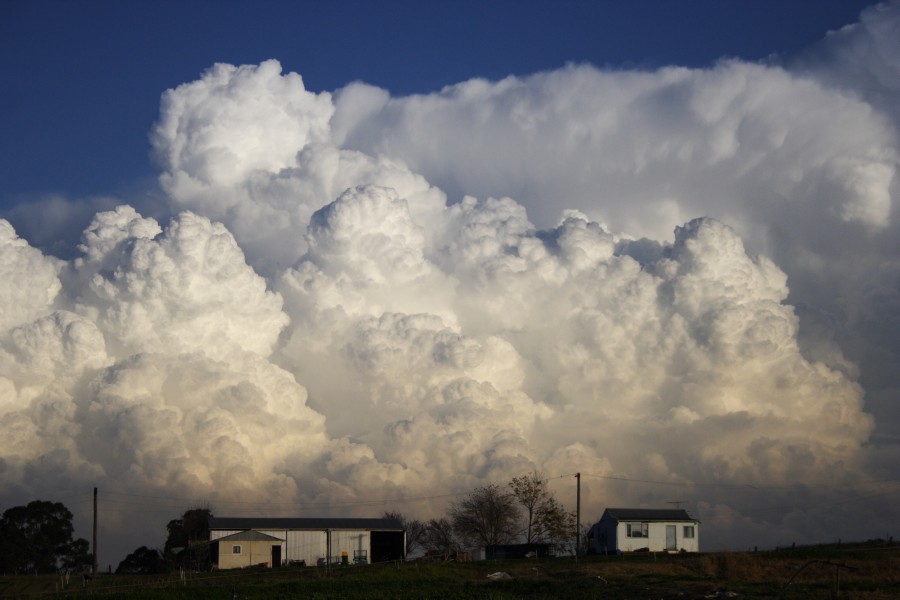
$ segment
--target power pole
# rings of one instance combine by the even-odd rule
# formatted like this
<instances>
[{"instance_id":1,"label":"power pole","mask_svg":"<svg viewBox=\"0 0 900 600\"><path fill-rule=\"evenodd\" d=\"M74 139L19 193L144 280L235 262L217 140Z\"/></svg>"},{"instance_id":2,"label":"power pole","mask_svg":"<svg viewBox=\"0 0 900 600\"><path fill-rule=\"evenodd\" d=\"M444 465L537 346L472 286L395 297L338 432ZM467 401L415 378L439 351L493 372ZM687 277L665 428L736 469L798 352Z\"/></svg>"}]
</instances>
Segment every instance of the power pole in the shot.
<instances>
[{"instance_id":1,"label":"power pole","mask_svg":"<svg viewBox=\"0 0 900 600\"><path fill-rule=\"evenodd\" d=\"M580 507L581 503L580 494L581 496L580 487L581 489L580 482L581 475L579 471L575 475L577 483L576 498L576 539L575 552L577 557L580 552L580 514L581 510Z\"/></svg>"},{"instance_id":2,"label":"power pole","mask_svg":"<svg viewBox=\"0 0 900 600\"><path fill-rule=\"evenodd\" d=\"M93 538L92 542L93 562L93 568L92 575L96 578L98 567L97 538L97 515L98 509L97 505L98 491L97 487L93 487Z\"/></svg>"}]
</instances>

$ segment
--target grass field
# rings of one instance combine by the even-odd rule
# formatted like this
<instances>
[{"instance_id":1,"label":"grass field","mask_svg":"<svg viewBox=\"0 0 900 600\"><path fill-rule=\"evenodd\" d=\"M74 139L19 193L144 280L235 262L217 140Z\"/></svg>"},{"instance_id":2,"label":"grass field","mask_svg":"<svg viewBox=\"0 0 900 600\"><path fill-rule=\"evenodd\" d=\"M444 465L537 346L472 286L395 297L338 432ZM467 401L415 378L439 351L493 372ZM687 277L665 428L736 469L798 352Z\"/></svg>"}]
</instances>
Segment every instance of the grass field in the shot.
<instances>
[{"instance_id":1,"label":"grass field","mask_svg":"<svg viewBox=\"0 0 900 600\"><path fill-rule=\"evenodd\" d=\"M873 543L807 547L779 551L714 553L694 555L637 554L603 557L513 560L443 564L403 563L325 569L313 567L227 571L150 576L101 575L84 587L81 578L70 578L68 584L53 576L0 576L0 598L70 598L83 597L137 599L189 598L238 600L295 598L330 599L462 599L567 598L651 599L750 598L891 600L900 598L900 544ZM487 576L498 572L507 573L510 578L492 579Z\"/></svg>"}]
</instances>

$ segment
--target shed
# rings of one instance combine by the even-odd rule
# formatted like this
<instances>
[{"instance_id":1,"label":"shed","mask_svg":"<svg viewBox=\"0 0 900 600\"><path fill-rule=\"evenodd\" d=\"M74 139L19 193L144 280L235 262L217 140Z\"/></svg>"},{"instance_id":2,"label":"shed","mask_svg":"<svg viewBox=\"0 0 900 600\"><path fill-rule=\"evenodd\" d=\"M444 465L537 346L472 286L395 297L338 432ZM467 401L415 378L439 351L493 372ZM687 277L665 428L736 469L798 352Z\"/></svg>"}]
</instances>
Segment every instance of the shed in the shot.
<instances>
[{"instance_id":1,"label":"shed","mask_svg":"<svg viewBox=\"0 0 900 600\"><path fill-rule=\"evenodd\" d=\"M606 508L599 521L590 528L588 535L591 550L600 554L618 552L651 551L670 551L699 552L699 529L700 521L692 517L683 509Z\"/></svg>"},{"instance_id":2,"label":"shed","mask_svg":"<svg viewBox=\"0 0 900 600\"><path fill-rule=\"evenodd\" d=\"M280 558L283 554L285 540L277 537L253 530L248 530L221 537L215 540L212 552L220 569L242 568L257 565L268 566L280 563Z\"/></svg>"},{"instance_id":3,"label":"shed","mask_svg":"<svg viewBox=\"0 0 900 600\"><path fill-rule=\"evenodd\" d=\"M308 565L323 564L364 564L405 559L405 531L401 522L396 519L366 518L280 518L214 517L209 519L210 542L213 547L212 562L222 569L240 566L225 558L235 536L241 534L253 536L261 534L268 537L269 557L261 558L256 555L250 564L259 564L265 562L272 566L303 562Z\"/></svg>"}]
</instances>

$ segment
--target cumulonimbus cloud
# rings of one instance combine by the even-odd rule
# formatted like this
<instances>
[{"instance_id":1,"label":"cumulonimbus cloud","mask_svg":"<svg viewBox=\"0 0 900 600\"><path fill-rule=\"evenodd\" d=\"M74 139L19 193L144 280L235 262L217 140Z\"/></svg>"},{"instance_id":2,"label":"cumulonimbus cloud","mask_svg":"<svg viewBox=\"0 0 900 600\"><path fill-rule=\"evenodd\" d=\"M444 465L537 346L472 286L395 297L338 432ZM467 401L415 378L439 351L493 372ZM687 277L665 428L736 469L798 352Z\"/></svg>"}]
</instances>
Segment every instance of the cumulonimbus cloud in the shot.
<instances>
[{"instance_id":1,"label":"cumulonimbus cloud","mask_svg":"<svg viewBox=\"0 0 900 600\"><path fill-rule=\"evenodd\" d=\"M773 540L772 520L790 535L822 535L813 519L804 518L810 488L824 497L885 474L869 449L876 413L856 366L845 358L841 338L863 359L873 343L893 357L896 347L855 326L873 312L897 316L899 304L871 277L867 294L851 293L849 285L888 263L880 259L893 234L897 137L893 118L850 89L783 67L728 61L704 70L669 68L651 72L613 72L582 65L500 82L468 81L430 95L398 98L361 83L330 94L307 91L300 77L268 61L256 66L215 65L197 80L166 92L152 140L174 216L163 224L125 204L94 216L72 261L45 255L0 220L0 275L19 284L0 290L0 481L17 496L50 493L86 478L143 492L178 489L187 497L252 499L261 492L288 513L292 503L315 502L326 511L349 510L376 495L396 502L457 491L538 469L553 476L582 470L594 513L609 503L660 503L666 492L622 484L615 476L676 484L719 529L723 545L749 530ZM744 485L805 501L783 518L754 512ZM857 271L838 259L823 280L824 263L845 253L859 258ZM882 392L898 382L888 379L872 383ZM819 298L822 286L841 298Z\"/></svg>"}]
</instances>

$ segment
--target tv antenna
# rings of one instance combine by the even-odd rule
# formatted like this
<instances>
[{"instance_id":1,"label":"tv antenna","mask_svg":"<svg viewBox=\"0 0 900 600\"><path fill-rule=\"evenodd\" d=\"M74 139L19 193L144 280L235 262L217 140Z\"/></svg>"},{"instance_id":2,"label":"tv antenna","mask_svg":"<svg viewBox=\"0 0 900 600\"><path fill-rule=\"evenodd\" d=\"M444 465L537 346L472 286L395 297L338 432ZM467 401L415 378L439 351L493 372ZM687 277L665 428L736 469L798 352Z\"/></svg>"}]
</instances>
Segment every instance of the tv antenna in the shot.
<instances>
[{"instance_id":1,"label":"tv antenna","mask_svg":"<svg viewBox=\"0 0 900 600\"><path fill-rule=\"evenodd\" d=\"M688 502L684 500L680 500L676 501L668 501L665 503L675 505L675 509L680 509L682 504L684 504Z\"/></svg>"}]
</instances>

